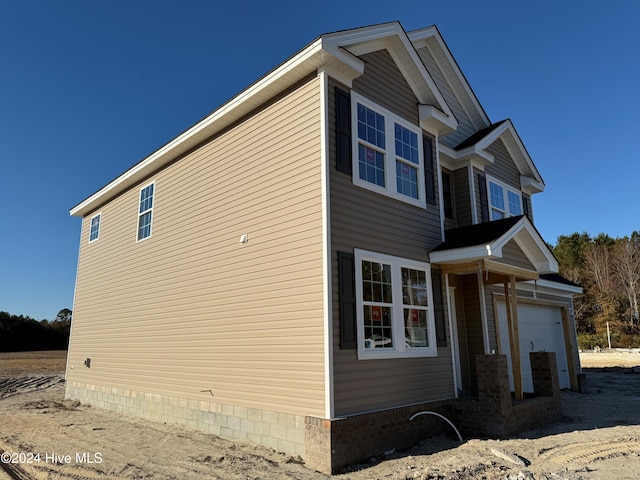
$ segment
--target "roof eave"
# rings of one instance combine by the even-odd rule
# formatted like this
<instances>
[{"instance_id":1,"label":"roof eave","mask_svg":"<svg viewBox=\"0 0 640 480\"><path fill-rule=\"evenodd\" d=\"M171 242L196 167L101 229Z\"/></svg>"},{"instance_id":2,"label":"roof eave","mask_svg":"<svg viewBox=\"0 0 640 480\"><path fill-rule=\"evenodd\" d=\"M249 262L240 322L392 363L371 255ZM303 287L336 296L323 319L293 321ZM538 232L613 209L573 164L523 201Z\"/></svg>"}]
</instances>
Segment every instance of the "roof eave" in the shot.
<instances>
[{"instance_id":1,"label":"roof eave","mask_svg":"<svg viewBox=\"0 0 640 480\"><path fill-rule=\"evenodd\" d=\"M513 239L539 273L558 272L558 265L557 261L535 228L527 218L524 216L504 233L490 242L461 248L433 251L429 253L430 261L435 264L451 264L469 262L483 259L502 258L502 248Z\"/></svg>"},{"instance_id":2,"label":"roof eave","mask_svg":"<svg viewBox=\"0 0 640 480\"><path fill-rule=\"evenodd\" d=\"M106 201L130 187L207 139L224 128L239 120L273 96L291 86L313 72L322 69L329 71L339 79L347 82L364 73L364 63L348 52L337 47L332 43L321 37L282 64L190 128L160 148L74 207L70 211L71 216L83 216L97 208Z\"/></svg>"}]
</instances>

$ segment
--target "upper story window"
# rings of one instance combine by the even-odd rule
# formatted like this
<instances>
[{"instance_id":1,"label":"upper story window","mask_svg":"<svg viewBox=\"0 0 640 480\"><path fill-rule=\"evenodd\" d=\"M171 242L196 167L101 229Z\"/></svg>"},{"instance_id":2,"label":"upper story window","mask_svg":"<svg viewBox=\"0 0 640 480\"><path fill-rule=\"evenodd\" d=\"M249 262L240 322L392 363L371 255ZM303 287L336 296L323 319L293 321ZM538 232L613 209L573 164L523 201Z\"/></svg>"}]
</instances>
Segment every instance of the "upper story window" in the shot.
<instances>
[{"instance_id":1,"label":"upper story window","mask_svg":"<svg viewBox=\"0 0 640 480\"><path fill-rule=\"evenodd\" d=\"M140 190L140 197L138 215L138 219L137 240L139 241L151 236L152 220L153 211L154 189L155 183L151 183Z\"/></svg>"},{"instance_id":2,"label":"upper story window","mask_svg":"<svg viewBox=\"0 0 640 480\"><path fill-rule=\"evenodd\" d=\"M490 209L491 215L490 219L495 220L505 218L511 216L517 216L522 214L522 197L520 192L495 179L487 177Z\"/></svg>"},{"instance_id":3,"label":"upper story window","mask_svg":"<svg viewBox=\"0 0 640 480\"><path fill-rule=\"evenodd\" d=\"M98 239L99 237L100 226L101 214L94 215L96 216L91 217L90 224L89 243L90 243Z\"/></svg>"},{"instance_id":4,"label":"upper story window","mask_svg":"<svg viewBox=\"0 0 640 480\"><path fill-rule=\"evenodd\" d=\"M421 129L352 91L352 109L357 115L352 115L353 129L356 133L353 148L353 180L354 184L417 206L426 207L424 173L424 162L421 141Z\"/></svg>"},{"instance_id":5,"label":"upper story window","mask_svg":"<svg viewBox=\"0 0 640 480\"><path fill-rule=\"evenodd\" d=\"M358 347L358 358L363 359L410 357L433 356L437 355L432 299L430 265L426 263L355 249L355 259Z\"/></svg>"}]
</instances>

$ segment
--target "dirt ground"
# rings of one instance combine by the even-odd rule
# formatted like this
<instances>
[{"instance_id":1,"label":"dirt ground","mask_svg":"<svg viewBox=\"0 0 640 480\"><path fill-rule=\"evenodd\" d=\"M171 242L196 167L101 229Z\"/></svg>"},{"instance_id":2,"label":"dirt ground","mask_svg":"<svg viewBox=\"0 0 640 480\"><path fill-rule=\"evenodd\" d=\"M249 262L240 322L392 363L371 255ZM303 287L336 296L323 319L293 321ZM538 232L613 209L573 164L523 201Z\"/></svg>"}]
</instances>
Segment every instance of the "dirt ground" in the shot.
<instances>
[{"instance_id":1,"label":"dirt ground","mask_svg":"<svg viewBox=\"0 0 640 480\"><path fill-rule=\"evenodd\" d=\"M306 468L299 459L248 443L233 442L173 425L154 423L64 400L64 352L35 352L27 354L0 354L0 479L40 480L131 479L189 480L202 479L283 479L316 480L334 478L339 480L472 479L570 479L640 479L640 374L619 368L585 370L588 388L586 393L563 392L564 420L547 428L526 432L518 437L500 441L467 439L460 443L452 438L439 437L427 440L410 451L388 453L331 478Z\"/></svg>"}]
</instances>

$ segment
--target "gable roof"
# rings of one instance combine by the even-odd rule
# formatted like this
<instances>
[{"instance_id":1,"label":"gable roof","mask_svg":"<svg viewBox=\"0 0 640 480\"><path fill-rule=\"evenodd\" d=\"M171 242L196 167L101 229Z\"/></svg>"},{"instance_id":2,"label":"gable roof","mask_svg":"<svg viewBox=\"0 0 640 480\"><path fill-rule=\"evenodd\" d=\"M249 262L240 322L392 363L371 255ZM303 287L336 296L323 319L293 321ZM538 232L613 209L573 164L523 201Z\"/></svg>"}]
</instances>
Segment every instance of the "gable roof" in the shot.
<instances>
[{"instance_id":1,"label":"gable roof","mask_svg":"<svg viewBox=\"0 0 640 480\"><path fill-rule=\"evenodd\" d=\"M453 148L458 151L459 151L476 144L486 137L497 128L503 124L507 120L503 120L492 124L476 132Z\"/></svg>"},{"instance_id":2,"label":"gable roof","mask_svg":"<svg viewBox=\"0 0 640 480\"><path fill-rule=\"evenodd\" d=\"M509 242L513 240L535 268L538 273L554 273L558 271L558 263L546 243L526 216L517 216L494 221L481 223L449 230L445 232L445 241L434 248L429 254L431 262L435 264L445 264L468 263L477 260L503 258L502 248Z\"/></svg>"},{"instance_id":3,"label":"gable roof","mask_svg":"<svg viewBox=\"0 0 640 480\"><path fill-rule=\"evenodd\" d=\"M437 27L435 25L408 32L407 34L416 49L426 47L429 51L438 65L440 70L453 90L461 105L475 128L479 130L491 124L489 118L456 61Z\"/></svg>"},{"instance_id":4,"label":"gable roof","mask_svg":"<svg viewBox=\"0 0 640 480\"><path fill-rule=\"evenodd\" d=\"M310 74L323 71L340 81L348 85L356 78L364 73L365 64L357 56L382 49L387 49L403 74L419 102L420 124L424 129L450 131L457 127L456 119L418 55L412 43L398 21L322 35L270 72L181 134L142 160L70 210L70 215L83 216L93 211L112 198L126 190L185 153L201 144L212 136L241 119L279 93L294 85Z\"/></svg>"},{"instance_id":5,"label":"gable roof","mask_svg":"<svg viewBox=\"0 0 640 480\"><path fill-rule=\"evenodd\" d=\"M498 139L502 140L510 155L513 159L521 175L529 177L537 184L538 191L543 191L545 185L542 178L528 153L515 128L510 119L505 119L477 132L462 142L453 149L457 152L463 152L468 149L481 150L485 150Z\"/></svg>"}]
</instances>

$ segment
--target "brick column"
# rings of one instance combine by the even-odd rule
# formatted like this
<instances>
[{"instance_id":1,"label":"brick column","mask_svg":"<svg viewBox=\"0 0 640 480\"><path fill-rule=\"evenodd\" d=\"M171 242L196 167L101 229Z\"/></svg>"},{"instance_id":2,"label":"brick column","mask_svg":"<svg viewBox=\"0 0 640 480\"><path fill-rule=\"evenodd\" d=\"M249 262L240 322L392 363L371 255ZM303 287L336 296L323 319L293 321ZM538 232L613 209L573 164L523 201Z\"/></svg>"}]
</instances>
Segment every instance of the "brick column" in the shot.
<instances>
[{"instance_id":1,"label":"brick column","mask_svg":"<svg viewBox=\"0 0 640 480\"><path fill-rule=\"evenodd\" d=\"M509 383L507 358L506 355L476 355L476 366L478 387L479 401L483 406L484 411L502 416L508 415L511 408L511 391Z\"/></svg>"},{"instance_id":2,"label":"brick column","mask_svg":"<svg viewBox=\"0 0 640 480\"><path fill-rule=\"evenodd\" d=\"M530 359L534 390L536 396L545 396L560 397L560 391L557 366L555 352L530 352Z\"/></svg>"},{"instance_id":3,"label":"brick column","mask_svg":"<svg viewBox=\"0 0 640 480\"><path fill-rule=\"evenodd\" d=\"M305 462L308 467L317 471L331 475L333 473L332 460L331 421L329 420L316 417L307 416L305 419Z\"/></svg>"}]
</instances>

